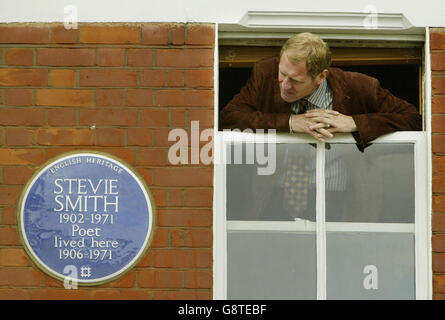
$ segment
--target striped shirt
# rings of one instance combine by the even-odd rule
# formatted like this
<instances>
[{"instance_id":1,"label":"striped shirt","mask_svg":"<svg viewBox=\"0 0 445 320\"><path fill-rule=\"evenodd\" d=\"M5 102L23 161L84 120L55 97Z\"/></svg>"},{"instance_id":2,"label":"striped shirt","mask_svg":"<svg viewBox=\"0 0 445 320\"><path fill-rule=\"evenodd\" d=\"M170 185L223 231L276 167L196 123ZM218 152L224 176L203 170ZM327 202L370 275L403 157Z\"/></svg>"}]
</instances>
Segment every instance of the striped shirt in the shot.
<instances>
[{"instance_id":1,"label":"striped shirt","mask_svg":"<svg viewBox=\"0 0 445 320\"><path fill-rule=\"evenodd\" d=\"M343 191L346 189L347 177L347 173L344 162L340 154L334 151L326 151L326 158L325 177L326 185L326 190L333 191ZM308 102L306 108L308 110L319 108L332 110L333 104L333 93L328 83L325 79L318 87L310 97L306 99ZM312 161L311 164L310 177L309 181L311 184L315 184L316 161ZM298 114L302 108L301 103L302 99L295 102L291 105L291 109L292 113ZM326 149L330 149L329 143L326 143Z\"/></svg>"}]
</instances>

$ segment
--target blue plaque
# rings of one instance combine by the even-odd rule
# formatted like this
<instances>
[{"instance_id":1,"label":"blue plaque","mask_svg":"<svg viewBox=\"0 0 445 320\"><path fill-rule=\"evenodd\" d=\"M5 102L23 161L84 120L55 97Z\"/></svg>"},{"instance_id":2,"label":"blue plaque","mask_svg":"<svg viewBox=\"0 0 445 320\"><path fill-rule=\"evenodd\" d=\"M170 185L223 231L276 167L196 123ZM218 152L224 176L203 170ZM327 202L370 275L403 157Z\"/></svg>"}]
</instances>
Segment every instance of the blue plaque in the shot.
<instances>
[{"instance_id":1,"label":"blue plaque","mask_svg":"<svg viewBox=\"0 0 445 320\"><path fill-rule=\"evenodd\" d=\"M86 151L80 151L64 154L49 161L33 175L23 191L18 209L18 219L20 234L26 250L35 263L44 271L55 278L62 280L68 276L81 285L95 285L104 283L115 279L130 269L142 258L151 242L154 225L155 207L150 193L142 178L127 164L105 153Z\"/></svg>"}]
</instances>

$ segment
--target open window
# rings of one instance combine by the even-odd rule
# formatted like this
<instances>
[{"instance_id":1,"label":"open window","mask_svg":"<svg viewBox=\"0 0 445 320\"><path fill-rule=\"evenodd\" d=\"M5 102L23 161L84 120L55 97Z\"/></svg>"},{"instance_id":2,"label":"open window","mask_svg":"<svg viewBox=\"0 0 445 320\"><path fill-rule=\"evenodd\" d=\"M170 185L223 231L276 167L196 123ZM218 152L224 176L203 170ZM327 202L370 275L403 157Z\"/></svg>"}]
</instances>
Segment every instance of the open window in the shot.
<instances>
[{"instance_id":1,"label":"open window","mask_svg":"<svg viewBox=\"0 0 445 320\"><path fill-rule=\"evenodd\" d=\"M320 143L308 136L283 133L277 134L271 143L268 134L219 131L215 136L216 158L225 160L215 165L214 274L214 298L220 299L431 299L430 225L427 202L427 137L425 132L397 132L378 138L363 152L359 151L352 136L348 134L337 135L327 143ZM266 57L278 56L283 42L295 33L307 31L319 34L330 46L332 53L332 66L369 75L379 80L382 87L419 108L419 113L424 113L424 31L407 26L403 17L387 17L396 27L383 30L361 30L358 22L348 31L328 24L321 27L298 26L291 28L289 23L280 28L280 22L286 14L268 15L260 12L260 24L252 13L252 25L219 25L219 91L218 102L220 111L245 83L255 62ZM257 171L264 167L264 162L256 161L258 147L276 155L276 169L271 175L259 175ZM291 176L289 163L297 163L294 182L289 182ZM298 190L289 196L288 191L290 185ZM296 197L298 201L289 204L288 200ZM341 19L352 19L348 14Z\"/></svg>"}]
</instances>

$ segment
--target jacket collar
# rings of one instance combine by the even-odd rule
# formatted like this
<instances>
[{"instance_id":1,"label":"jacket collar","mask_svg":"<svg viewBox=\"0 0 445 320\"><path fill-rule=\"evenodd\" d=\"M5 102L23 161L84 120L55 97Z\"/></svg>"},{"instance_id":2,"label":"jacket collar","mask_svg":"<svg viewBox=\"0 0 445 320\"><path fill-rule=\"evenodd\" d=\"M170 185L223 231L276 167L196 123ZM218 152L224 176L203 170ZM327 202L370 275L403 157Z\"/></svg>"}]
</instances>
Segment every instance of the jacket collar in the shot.
<instances>
[{"instance_id":1,"label":"jacket collar","mask_svg":"<svg viewBox=\"0 0 445 320\"><path fill-rule=\"evenodd\" d=\"M333 93L333 109L343 114L347 114L347 109L346 107L350 102L349 88L345 83L343 76L343 71L338 68L332 68L332 67L328 69L329 71L327 78L330 87Z\"/></svg>"}]
</instances>

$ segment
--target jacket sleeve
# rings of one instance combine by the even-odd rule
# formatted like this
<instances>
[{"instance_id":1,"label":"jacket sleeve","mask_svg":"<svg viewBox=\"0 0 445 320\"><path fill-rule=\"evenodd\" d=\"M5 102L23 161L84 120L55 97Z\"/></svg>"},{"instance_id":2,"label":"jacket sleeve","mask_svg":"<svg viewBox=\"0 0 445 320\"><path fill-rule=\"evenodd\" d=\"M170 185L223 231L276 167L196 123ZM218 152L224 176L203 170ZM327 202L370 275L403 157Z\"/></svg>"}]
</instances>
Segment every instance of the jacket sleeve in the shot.
<instances>
[{"instance_id":1,"label":"jacket sleeve","mask_svg":"<svg viewBox=\"0 0 445 320\"><path fill-rule=\"evenodd\" d=\"M370 86L367 91L371 93L365 97L367 99L360 102L366 105L364 112L352 115L358 129L353 135L359 145L360 149L365 147L368 143L382 135L398 131L417 131L422 130L422 118L414 105L410 104L404 100L394 96L388 90L381 87L378 80L373 78L370 78L362 84ZM360 110L363 106L359 106Z\"/></svg>"},{"instance_id":2,"label":"jacket sleeve","mask_svg":"<svg viewBox=\"0 0 445 320\"><path fill-rule=\"evenodd\" d=\"M246 84L240 91L221 111L219 117L220 124L223 129L238 129L243 130L248 128L253 129L275 129L278 131L284 131L289 132L289 120L290 114L276 113L269 113L265 111L266 99L271 99L266 95L270 93L271 83L273 83L273 76L277 76L267 72L255 64L250 77Z\"/></svg>"}]
</instances>

